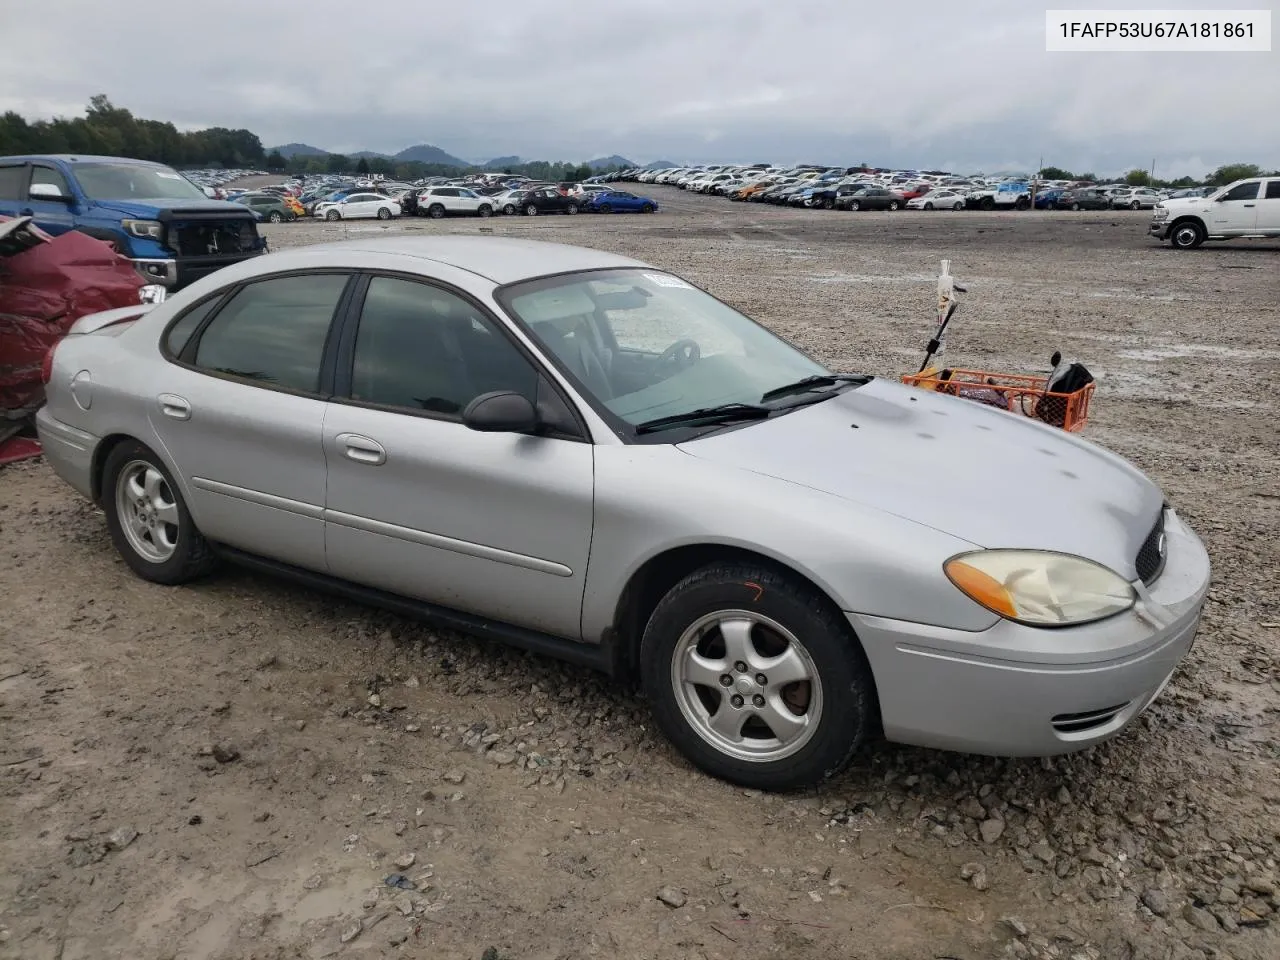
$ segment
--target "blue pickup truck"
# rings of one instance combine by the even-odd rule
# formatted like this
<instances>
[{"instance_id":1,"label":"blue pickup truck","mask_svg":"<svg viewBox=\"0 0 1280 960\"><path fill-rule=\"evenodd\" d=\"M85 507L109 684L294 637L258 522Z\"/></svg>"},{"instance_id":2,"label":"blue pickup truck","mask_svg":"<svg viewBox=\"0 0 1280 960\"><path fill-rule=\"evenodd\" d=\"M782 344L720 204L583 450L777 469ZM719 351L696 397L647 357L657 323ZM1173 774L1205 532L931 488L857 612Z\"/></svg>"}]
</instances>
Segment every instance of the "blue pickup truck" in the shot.
<instances>
[{"instance_id":1,"label":"blue pickup truck","mask_svg":"<svg viewBox=\"0 0 1280 960\"><path fill-rule=\"evenodd\" d=\"M163 285L172 292L220 268L266 252L266 241L257 233L257 216L244 205L209 199L199 187L174 170L161 164L115 157L48 155L0 157L0 216L31 216L40 228L55 235L74 229L108 242L132 261L148 282Z\"/></svg>"}]
</instances>

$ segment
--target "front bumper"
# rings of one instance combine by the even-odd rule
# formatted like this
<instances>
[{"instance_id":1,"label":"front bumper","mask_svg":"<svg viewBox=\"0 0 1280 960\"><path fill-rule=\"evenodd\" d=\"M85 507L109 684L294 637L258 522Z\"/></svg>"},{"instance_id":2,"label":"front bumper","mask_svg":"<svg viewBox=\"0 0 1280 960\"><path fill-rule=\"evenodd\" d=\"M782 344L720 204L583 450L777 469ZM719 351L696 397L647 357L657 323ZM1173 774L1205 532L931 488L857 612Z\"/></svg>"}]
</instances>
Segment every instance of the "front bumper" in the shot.
<instances>
[{"instance_id":1,"label":"front bumper","mask_svg":"<svg viewBox=\"0 0 1280 960\"><path fill-rule=\"evenodd\" d=\"M1162 241L1167 239L1170 223L1168 220L1153 220L1149 223L1148 230L1148 234Z\"/></svg>"},{"instance_id":2,"label":"front bumper","mask_svg":"<svg viewBox=\"0 0 1280 960\"><path fill-rule=\"evenodd\" d=\"M856 614L847 615L868 656L877 685L885 736L894 742L994 756L1048 756L1076 751L1114 737L1151 705L1194 642L1210 577L1209 558L1199 538L1170 511L1166 520L1168 558L1163 573L1150 590L1138 583L1139 602L1133 611L1094 624L1055 630L1037 629L1002 620L986 631L971 632Z\"/></svg>"}]
</instances>

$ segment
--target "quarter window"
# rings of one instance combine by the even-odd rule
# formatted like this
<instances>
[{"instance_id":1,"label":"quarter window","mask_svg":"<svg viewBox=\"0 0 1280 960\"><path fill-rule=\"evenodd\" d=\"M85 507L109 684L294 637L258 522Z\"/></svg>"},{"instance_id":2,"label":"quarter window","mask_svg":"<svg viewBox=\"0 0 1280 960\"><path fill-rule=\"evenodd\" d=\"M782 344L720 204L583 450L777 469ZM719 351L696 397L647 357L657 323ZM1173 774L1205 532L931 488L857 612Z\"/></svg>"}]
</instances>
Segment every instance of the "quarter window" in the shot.
<instances>
[{"instance_id":1,"label":"quarter window","mask_svg":"<svg viewBox=\"0 0 1280 960\"><path fill-rule=\"evenodd\" d=\"M170 356L177 357L181 355L192 335L212 312L222 298L215 296L189 310L170 326L165 337L165 349Z\"/></svg>"},{"instance_id":2,"label":"quarter window","mask_svg":"<svg viewBox=\"0 0 1280 960\"><path fill-rule=\"evenodd\" d=\"M351 399L382 405L457 416L473 398L490 391L514 390L536 403L537 370L499 329L475 307L451 292L422 283L390 277L375 277L370 283L363 306L355 344L351 388Z\"/></svg>"},{"instance_id":3,"label":"quarter window","mask_svg":"<svg viewBox=\"0 0 1280 960\"><path fill-rule=\"evenodd\" d=\"M1280 199L1280 179L1268 181L1265 198L1271 200Z\"/></svg>"},{"instance_id":4,"label":"quarter window","mask_svg":"<svg viewBox=\"0 0 1280 960\"><path fill-rule=\"evenodd\" d=\"M322 356L332 319L348 278L345 274L322 274L274 278L250 284L236 293L200 336L194 363L204 369L256 381L266 385L310 393L318 392Z\"/></svg>"}]
</instances>

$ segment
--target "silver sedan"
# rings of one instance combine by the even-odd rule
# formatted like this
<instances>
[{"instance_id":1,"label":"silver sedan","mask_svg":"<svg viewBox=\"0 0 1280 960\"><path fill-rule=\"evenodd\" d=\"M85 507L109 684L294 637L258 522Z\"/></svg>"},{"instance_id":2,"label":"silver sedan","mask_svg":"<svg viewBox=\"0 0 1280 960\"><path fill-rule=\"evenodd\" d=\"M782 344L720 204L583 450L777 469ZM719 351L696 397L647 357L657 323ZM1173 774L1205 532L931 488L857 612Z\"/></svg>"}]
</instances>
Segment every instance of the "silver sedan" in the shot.
<instances>
[{"instance_id":1,"label":"silver sedan","mask_svg":"<svg viewBox=\"0 0 1280 960\"><path fill-rule=\"evenodd\" d=\"M365 239L276 253L215 272L162 303L83 318L52 354L38 428L49 461L60 476L103 508L118 553L138 575L161 584L184 584L227 559L640 681L662 730L700 768L743 785L776 789L832 778L868 737L985 754L1047 755L1080 749L1117 735L1158 696L1195 637L1211 569L1203 546L1150 480L1120 458L1076 437L1000 410L866 376L837 374L677 275L623 257L567 246L490 237Z\"/></svg>"}]
</instances>

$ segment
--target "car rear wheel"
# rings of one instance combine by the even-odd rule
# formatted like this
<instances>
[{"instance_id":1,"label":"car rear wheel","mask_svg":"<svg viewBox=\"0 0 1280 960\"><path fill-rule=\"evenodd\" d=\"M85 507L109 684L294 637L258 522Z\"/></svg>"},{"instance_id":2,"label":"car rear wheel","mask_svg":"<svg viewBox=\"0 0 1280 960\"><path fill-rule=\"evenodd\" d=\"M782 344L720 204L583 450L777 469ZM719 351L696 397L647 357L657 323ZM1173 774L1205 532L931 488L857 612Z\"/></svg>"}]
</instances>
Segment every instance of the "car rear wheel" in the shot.
<instances>
[{"instance_id":1,"label":"car rear wheel","mask_svg":"<svg viewBox=\"0 0 1280 960\"><path fill-rule=\"evenodd\" d=\"M893 211L898 210L900 205L898 201L892 199L888 204L888 210Z\"/></svg>"},{"instance_id":2,"label":"car rear wheel","mask_svg":"<svg viewBox=\"0 0 1280 960\"><path fill-rule=\"evenodd\" d=\"M1141 206L1140 202L1135 200L1130 205L1130 209L1135 211L1140 210Z\"/></svg>"},{"instance_id":3,"label":"car rear wheel","mask_svg":"<svg viewBox=\"0 0 1280 960\"><path fill-rule=\"evenodd\" d=\"M392 213L388 207L380 207L377 212L377 218L381 220L387 220L391 219Z\"/></svg>"},{"instance_id":4,"label":"car rear wheel","mask_svg":"<svg viewBox=\"0 0 1280 960\"><path fill-rule=\"evenodd\" d=\"M604 214L609 214L613 211L611 205L607 203L603 203L598 206L598 212Z\"/></svg>"},{"instance_id":5,"label":"car rear wheel","mask_svg":"<svg viewBox=\"0 0 1280 960\"><path fill-rule=\"evenodd\" d=\"M848 209L851 211L857 211L861 209L861 205L860 201L854 200L849 203Z\"/></svg>"},{"instance_id":6,"label":"car rear wheel","mask_svg":"<svg viewBox=\"0 0 1280 960\"><path fill-rule=\"evenodd\" d=\"M765 565L729 563L710 565L687 576L659 602L645 630L641 648L642 680L657 723L669 739L699 768L735 783L759 789L784 789L824 781L840 772L875 725L877 712L873 680L862 649L838 609L806 583Z\"/></svg>"},{"instance_id":7,"label":"car rear wheel","mask_svg":"<svg viewBox=\"0 0 1280 960\"><path fill-rule=\"evenodd\" d=\"M342 218L338 210L328 210L325 215L325 219L328 221L336 221Z\"/></svg>"},{"instance_id":8,"label":"car rear wheel","mask_svg":"<svg viewBox=\"0 0 1280 960\"><path fill-rule=\"evenodd\" d=\"M962 210L966 207L963 201L958 201L954 203L952 209L957 211Z\"/></svg>"},{"instance_id":9,"label":"car rear wheel","mask_svg":"<svg viewBox=\"0 0 1280 960\"><path fill-rule=\"evenodd\" d=\"M579 207L575 204L571 203L567 205L565 212L569 215L576 215L579 211Z\"/></svg>"},{"instance_id":10,"label":"car rear wheel","mask_svg":"<svg viewBox=\"0 0 1280 960\"><path fill-rule=\"evenodd\" d=\"M502 210L503 214L508 215L514 215L516 212L516 208L514 204L507 203L503 206Z\"/></svg>"},{"instance_id":11,"label":"car rear wheel","mask_svg":"<svg viewBox=\"0 0 1280 960\"><path fill-rule=\"evenodd\" d=\"M833 199L828 198L828 199L823 200L821 205L823 209L829 210L834 209L835 204Z\"/></svg>"},{"instance_id":12,"label":"car rear wheel","mask_svg":"<svg viewBox=\"0 0 1280 960\"><path fill-rule=\"evenodd\" d=\"M283 215L278 211L271 211L268 215L268 220L272 223L280 223L283 219Z\"/></svg>"},{"instance_id":13,"label":"car rear wheel","mask_svg":"<svg viewBox=\"0 0 1280 960\"><path fill-rule=\"evenodd\" d=\"M1198 248L1204 241L1206 237L1203 228L1197 223L1193 221L1176 224L1170 236L1171 245L1176 249L1183 250L1190 250Z\"/></svg>"},{"instance_id":14,"label":"car rear wheel","mask_svg":"<svg viewBox=\"0 0 1280 960\"><path fill-rule=\"evenodd\" d=\"M483 204L478 209L478 215L482 218L487 218L492 216L493 210L491 206L487 204Z\"/></svg>"},{"instance_id":15,"label":"car rear wheel","mask_svg":"<svg viewBox=\"0 0 1280 960\"><path fill-rule=\"evenodd\" d=\"M108 455L104 468L102 501L112 542L124 560L137 575L152 582L170 585L186 582L209 572L216 563L216 557L196 527L178 490L165 467L151 450L139 442L130 440L117 445Z\"/></svg>"},{"instance_id":16,"label":"car rear wheel","mask_svg":"<svg viewBox=\"0 0 1280 960\"><path fill-rule=\"evenodd\" d=\"M525 215L530 216L536 216L538 212L537 206L533 204L529 204L525 206L524 211Z\"/></svg>"},{"instance_id":17,"label":"car rear wheel","mask_svg":"<svg viewBox=\"0 0 1280 960\"><path fill-rule=\"evenodd\" d=\"M429 217L436 219L444 218L445 214L445 210L443 206L439 204L434 204L429 207L427 212Z\"/></svg>"},{"instance_id":18,"label":"car rear wheel","mask_svg":"<svg viewBox=\"0 0 1280 960\"><path fill-rule=\"evenodd\" d=\"M1078 211L1081 209L1081 205L1077 202L1073 202L1070 206L1071 211Z\"/></svg>"}]
</instances>

